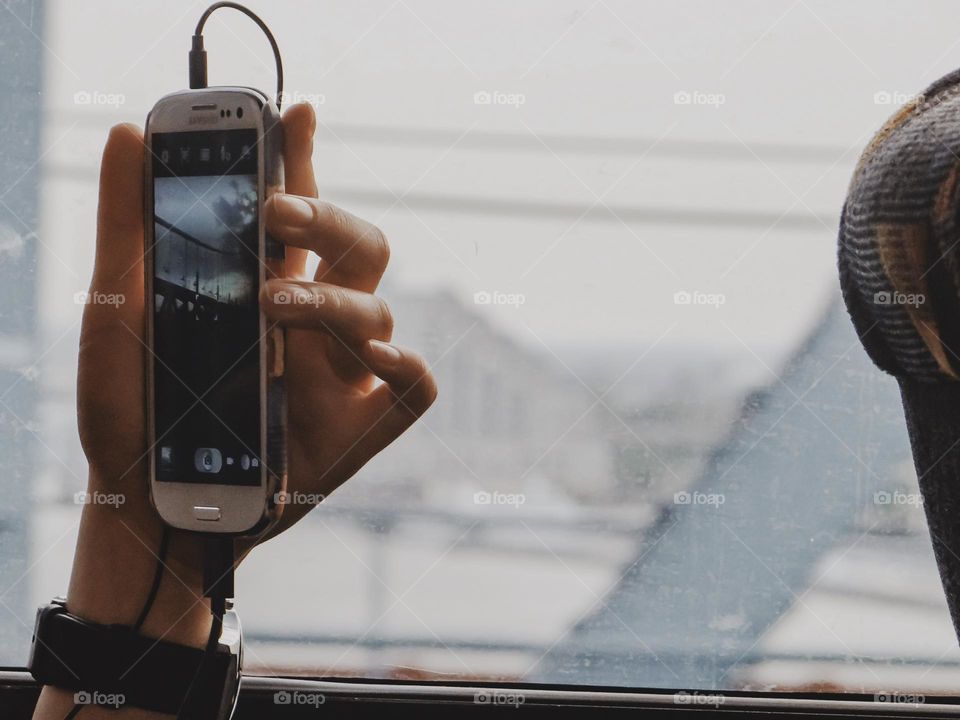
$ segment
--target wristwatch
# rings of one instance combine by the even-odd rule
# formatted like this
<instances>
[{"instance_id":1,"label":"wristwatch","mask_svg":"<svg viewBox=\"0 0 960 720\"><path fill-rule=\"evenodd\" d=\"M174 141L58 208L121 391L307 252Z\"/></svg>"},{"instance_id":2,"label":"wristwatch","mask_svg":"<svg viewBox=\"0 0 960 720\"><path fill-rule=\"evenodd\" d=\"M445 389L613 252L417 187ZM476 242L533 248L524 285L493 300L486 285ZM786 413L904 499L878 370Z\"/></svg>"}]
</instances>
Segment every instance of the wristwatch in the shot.
<instances>
[{"instance_id":1,"label":"wristwatch","mask_svg":"<svg viewBox=\"0 0 960 720\"><path fill-rule=\"evenodd\" d=\"M49 604L38 609L28 669L38 683L75 691L75 702L105 704L113 707L129 705L166 714L178 714L189 694L190 715L205 719L229 719L236 704L239 687L242 646L242 634L238 617L230 604L223 617L223 626L219 640L212 652L138 635L129 626L97 624L70 614L64 598L58 597Z\"/></svg>"}]
</instances>

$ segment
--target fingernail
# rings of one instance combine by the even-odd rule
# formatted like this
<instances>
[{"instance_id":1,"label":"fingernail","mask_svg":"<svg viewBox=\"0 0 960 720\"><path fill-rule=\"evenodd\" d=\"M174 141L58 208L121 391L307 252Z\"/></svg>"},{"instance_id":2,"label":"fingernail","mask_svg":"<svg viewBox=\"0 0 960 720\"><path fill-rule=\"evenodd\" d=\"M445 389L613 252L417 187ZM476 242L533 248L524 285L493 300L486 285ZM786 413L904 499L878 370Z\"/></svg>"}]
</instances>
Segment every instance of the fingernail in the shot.
<instances>
[{"instance_id":1,"label":"fingernail","mask_svg":"<svg viewBox=\"0 0 960 720\"><path fill-rule=\"evenodd\" d=\"M308 202L297 196L278 193L272 197L277 218L281 224L292 227L302 227L310 223L313 218L313 208Z\"/></svg>"},{"instance_id":2,"label":"fingernail","mask_svg":"<svg viewBox=\"0 0 960 720\"><path fill-rule=\"evenodd\" d=\"M368 342L369 350L379 363L386 365L394 365L400 361L401 355L399 351L392 345L380 341L370 340Z\"/></svg>"}]
</instances>

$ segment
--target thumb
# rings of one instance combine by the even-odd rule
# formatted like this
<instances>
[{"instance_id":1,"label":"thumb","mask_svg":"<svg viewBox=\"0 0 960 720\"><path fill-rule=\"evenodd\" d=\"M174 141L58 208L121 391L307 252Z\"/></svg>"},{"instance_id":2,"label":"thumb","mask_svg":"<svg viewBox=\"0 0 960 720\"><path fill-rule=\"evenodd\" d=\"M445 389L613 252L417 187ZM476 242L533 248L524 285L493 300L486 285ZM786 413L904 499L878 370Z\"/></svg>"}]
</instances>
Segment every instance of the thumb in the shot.
<instances>
[{"instance_id":1,"label":"thumb","mask_svg":"<svg viewBox=\"0 0 960 720\"><path fill-rule=\"evenodd\" d=\"M95 263L90 289L84 309L80 343L77 388L80 437L91 466L99 468L102 477L118 483L136 466L145 446L143 391L144 354L142 338L144 332L143 255L143 173L144 149L140 129L130 125L118 125L111 130L103 155L101 166ZM120 492L136 494L135 486L128 482ZM109 428L119 428L125 432L111 432Z\"/></svg>"},{"instance_id":2,"label":"thumb","mask_svg":"<svg viewBox=\"0 0 960 720\"><path fill-rule=\"evenodd\" d=\"M142 333L143 293L143 222L144 145L142 131L136 125L123 124L112 127L105 147L101 164L95 264L84 316L85 329L101 328L122 322L135 332Z\"/></svg>"}]
</instances>

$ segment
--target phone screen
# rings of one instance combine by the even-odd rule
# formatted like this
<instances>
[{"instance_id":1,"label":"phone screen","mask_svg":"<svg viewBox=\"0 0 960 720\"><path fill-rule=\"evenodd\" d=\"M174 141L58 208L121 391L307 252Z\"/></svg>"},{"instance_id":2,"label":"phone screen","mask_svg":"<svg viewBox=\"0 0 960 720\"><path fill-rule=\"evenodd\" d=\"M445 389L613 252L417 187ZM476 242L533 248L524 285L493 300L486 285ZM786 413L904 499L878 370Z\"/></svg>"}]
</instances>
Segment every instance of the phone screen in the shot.
<instances>
[{"instance_id":1,"label":"phone screen","mask_svg":"<svg viewBox=\"0 0 960 720\"><path fill-rule=\"evenodd\" d=\"M152 134L154 244L152 248L154 307L153 319L155 456L156 478L161 481L253 485L260 484L262 457L260 429L260 336L258 290L259 277L257 132L253 129L160 133Z\"/></svg>"}]
</instances>

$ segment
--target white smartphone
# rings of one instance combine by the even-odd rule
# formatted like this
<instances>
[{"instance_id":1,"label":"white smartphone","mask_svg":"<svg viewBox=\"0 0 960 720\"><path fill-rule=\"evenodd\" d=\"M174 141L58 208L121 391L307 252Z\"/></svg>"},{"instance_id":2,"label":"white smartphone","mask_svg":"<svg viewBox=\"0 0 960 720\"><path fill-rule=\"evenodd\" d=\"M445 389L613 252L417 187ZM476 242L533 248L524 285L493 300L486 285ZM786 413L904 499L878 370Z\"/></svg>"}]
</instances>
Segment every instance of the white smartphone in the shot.
<instances>
[{"instance_id":1,"label":"white smartphone","mask_svg":"<svg viewBox=\"0 0 960 720\"><path fill-rule=\"evenodd\" d=\"M285 407L282 330L270 326L259 308L259 293L267 277L283 275L283 246L265 233L263 204L274 191L282 190L282 128L277 106L257 90L237 87L216 87L179 92L162 97L149 114L145 132L145 267L148 453L151 500L162 519L172 527L201 532L244 534L256 532L279 517L286 480Z\"/></svg>"}]
</instances>

